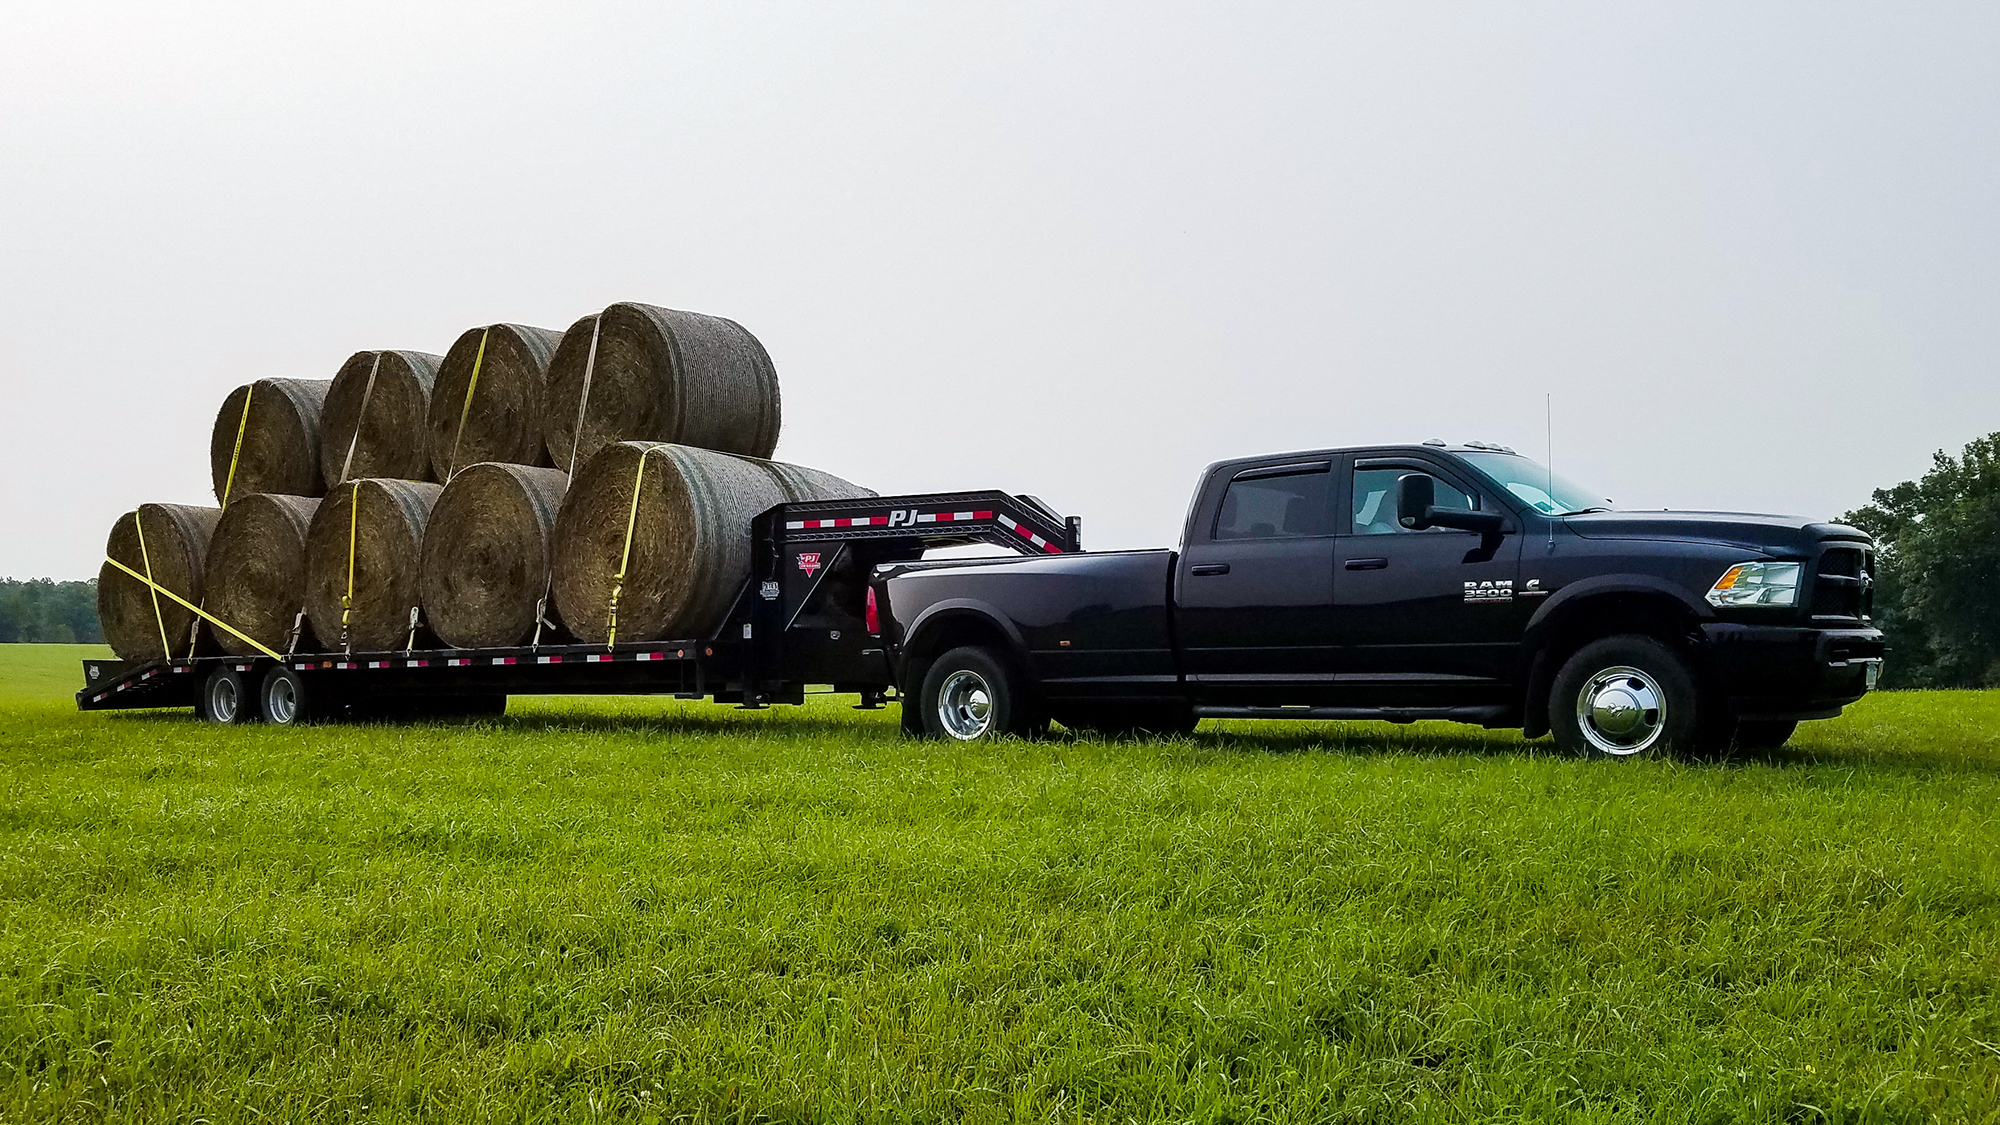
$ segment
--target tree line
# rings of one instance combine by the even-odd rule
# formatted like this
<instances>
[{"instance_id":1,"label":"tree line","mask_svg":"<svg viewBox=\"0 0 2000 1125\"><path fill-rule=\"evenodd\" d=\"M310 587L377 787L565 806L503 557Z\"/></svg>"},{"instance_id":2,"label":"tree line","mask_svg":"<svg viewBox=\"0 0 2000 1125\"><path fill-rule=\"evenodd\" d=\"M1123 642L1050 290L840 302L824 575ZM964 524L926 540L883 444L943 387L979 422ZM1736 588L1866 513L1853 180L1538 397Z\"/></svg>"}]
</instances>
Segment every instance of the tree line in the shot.
<instances>
[{"instance_id":1,"label":"tree line","mask_svg":"<svg viewBox=\"0 0 2000 1125\"><path fill-rule=\"evenodd\" d=\"M48 579L17 580L0 578L0 643L103 643L103 638L96 610L96 580L56 582Z\"/></svg>"},{"instance_id":2,"label":"tree line","mask_svg":"<svg viewBox=\"0 0 2000 1125\"><path fill-rule=\"evenodd\" d=\"M1887 634L1888 652L1882 686L1911 688L2000 687L2000 432L1972 441L1957 458L1936 452L1931 470L1918 479L1873 492L1872 503L1845 514L1841 519L1877 538L1875 622ZM101 643L94 581L0 580L0 642Z\"/></svg>"},{"instance_id":3,"label":"tree line","mask_svg":"<svg viewBox=\"0 0 2000 1125\"><path fill-rule=\"evenodd\" d=\"M1923 688L2000 687L2000 432L1970 442L1958 458L1936 452L1931 470L1918 479L1873 492L1873 502L1841 518L1877 538L1875 623L1887 636L1883 686Z\"/></svg>"}]
</instances>

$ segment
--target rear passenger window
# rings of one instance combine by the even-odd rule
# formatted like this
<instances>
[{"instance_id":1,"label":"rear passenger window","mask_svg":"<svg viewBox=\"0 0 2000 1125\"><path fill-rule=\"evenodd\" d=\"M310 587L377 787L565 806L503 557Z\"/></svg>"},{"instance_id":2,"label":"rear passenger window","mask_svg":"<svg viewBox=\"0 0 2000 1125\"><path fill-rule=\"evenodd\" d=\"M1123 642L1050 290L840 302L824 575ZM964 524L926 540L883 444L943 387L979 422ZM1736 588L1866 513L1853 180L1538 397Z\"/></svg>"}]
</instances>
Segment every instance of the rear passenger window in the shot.
<instances>
[{"instance_id":1,"label":"rear passenger window","mask_svg":"<svg viewBox=\"0 0 2000 1125\"><path fill-rule=\"evenodd\" d=\"M1388 534L1410 531L1398 523L1396 488L1399 477L1415 471L1408 468L1372 468L1355 470L1353 478L1353 529L1355 534ZM1435 507L1477 510L1477 501L1445 481L1435 477Z\"/></svg>"},{"instance_id":2,"label":"rear passenger window","mask_svg":"<svg viewBox=\"0 0 2000 1125\"><path fill-rule=\"evenodd\" d=\"M1328 482L1333 478L1325 469L1320 470L1240 479L1230 482L1218 514L1214 535L1217 540L1256 539L1327 535Z\"/></svg>"}]
</instances>

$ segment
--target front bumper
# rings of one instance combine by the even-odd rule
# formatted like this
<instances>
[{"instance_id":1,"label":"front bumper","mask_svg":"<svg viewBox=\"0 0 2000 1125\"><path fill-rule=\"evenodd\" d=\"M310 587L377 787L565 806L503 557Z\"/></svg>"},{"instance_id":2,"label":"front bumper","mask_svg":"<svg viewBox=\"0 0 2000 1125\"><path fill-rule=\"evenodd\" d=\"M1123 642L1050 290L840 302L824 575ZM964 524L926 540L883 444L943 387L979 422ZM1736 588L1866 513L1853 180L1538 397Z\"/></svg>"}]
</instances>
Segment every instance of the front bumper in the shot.
<instances>
[{"instance_id":1,"label":"front bumper","mask_svg":"<svg viewBox=\"0 0 2000 1125\"><path fill-rule=\"evenodd\" d=\"M1883 634L1875 628L1823 629L1717 622L1701 625L1712 674L1733 713L1740 719L1805 719L1833 717L1845 706L1858 700L1872 687L1880 671L1884 649Z\"/></svg>"}]
</instances>

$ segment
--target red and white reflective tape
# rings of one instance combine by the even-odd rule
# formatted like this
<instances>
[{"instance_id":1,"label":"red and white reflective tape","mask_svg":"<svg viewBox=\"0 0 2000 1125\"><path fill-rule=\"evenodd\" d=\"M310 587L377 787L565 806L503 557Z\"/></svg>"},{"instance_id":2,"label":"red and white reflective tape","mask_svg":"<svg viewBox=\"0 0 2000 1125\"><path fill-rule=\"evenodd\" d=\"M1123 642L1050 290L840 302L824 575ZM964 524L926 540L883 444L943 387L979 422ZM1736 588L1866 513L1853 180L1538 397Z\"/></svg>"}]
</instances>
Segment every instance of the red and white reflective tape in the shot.
<instances>
[{"instance_id":1,"label":"red and white reflective tape","mask_svg":"<svg viewBox=\"0 0 2000 1125\"><path fill-rule=\"evenodd\" d=\"M418 667L427 667L430 661L421 659L411 659L405 661L405 666L413 668Z\"/></svg>"},{"instance_id":2,"label":"red and white reflective tape","mask_svg":"<svg viewBox=\"0 0 2000 1125\"><path fill-rule=\"evenodd\" d=\"M537 657L537 664L560 664L563 658L559 655L543 656Z\"/></svg>"},{"instance_id":3,"label":"red and white reflective tape","mask_svg":"<svg viewBox=\"0 0 2000 1125\"><path fill-rule=\"evenodd\" d=\"M997 518L1001 524L1026 539L1035 546L1042 549L1048 553L1063 553L1061 549L1027 527L1018 523L1004 514L1000 514Z\"/></svg>"},{"instance_id":4,"label":"red and white reflective tape","mask_svg":"<svg viewBox=\"0 0 2000 1125\"><path fill-rule=\"evenodd\" d=\"M450 667L460 667L469 666L474 662L469 658L448 658L446 664Z\"/></svg>"},{"instance_id":5,"label":"red and white reflective tape","mask_svg":"<svg viewBox=\"0 0 2000 1125\"><path fill-rule=\"evenodd\" d=\"M385 669L390 667L392 662L385 660L383 661L369 661L367 666L372 669Z\"/></svg>"},{"instance_id":6,"label":"red and white reflective tape","mask_svg":"<svg viewBox=\"0 0 2000 1125\"><path fill-rule=\"evenodd\" d=\"M792 521L788 521L786 526L789 530L876 526L887 526L888 516L863 517Z\"/></svg>"},{"instance_id":7,"label":"red and white reflective tape","mask_svg":"<svg viewBox=\"0 0 2000 1125\"><path fill-rule=\"evenodd\" d=\"M786 530L809 530L854 527L887 526L891 523L888 515L862 517L787 521ZM912 517L915 524L926 524L991 520L995 516L991 510L983 511L957 511L918 513Z\"/></svg>"},{"instance_id":8,"label":"red and white reflective tape","mask_svg":"<svg viewBox=\"0 0 2000 1125\"><path fill-rule=\"evenodd\" d=\"M585 658L586 662L608 662L614 658L609 654L586 654Z\"/></svg>"},{"instance_id":9,"label":"red and white reflective tape","mask_svg":"<svg viewBox=\"0 0 2000 1125\"><path fill-rule=\"evenodd\" d=\"M513 657L495 657L490 660L493 665L513 665L517 663L517 658Z\"/></svg>"},{"instance_id":10,"label":"red and white reflective tape","mask_svg":"<svg viewBox=\"0 0 2000 1125\"><path fill-rule=\"evenodd\" d=\"M339 670L352 670L358 666L351 662L339 662L334 666Z\"/></svg>"},{"instance_id":11,"label":"red and white reflective tape","mask_svg":"<svg viewBox=\"0 0 2000 1125\"><path fill-rule=\"evenodd\" d=\"M636 655L635 659L641 661L656 661L663 660L666 655L662 652L649 652L647 653L640 653Z\"/></svg>"}]
</instances>

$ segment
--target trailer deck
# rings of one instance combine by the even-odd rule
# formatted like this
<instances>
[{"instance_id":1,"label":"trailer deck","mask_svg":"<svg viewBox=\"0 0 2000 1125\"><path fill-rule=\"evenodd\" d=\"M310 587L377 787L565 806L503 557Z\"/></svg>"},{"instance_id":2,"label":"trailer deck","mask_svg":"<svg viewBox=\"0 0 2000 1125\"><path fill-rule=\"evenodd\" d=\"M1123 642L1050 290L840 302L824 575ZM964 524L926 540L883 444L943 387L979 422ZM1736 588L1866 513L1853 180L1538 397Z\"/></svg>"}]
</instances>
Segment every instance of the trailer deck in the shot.
<instances>
[{"instance_id":1,"label":"trailer deck","mask_svg":"<svg viewBox=\"0 0 2000 1125\"><path fill-rule=\"evenodd\" d=\"M724 623L706 638L599 644L558 643L485 649L416 648L386 652L296 652L280 658L206 655L136 664L113 660L85 660L86 687L76 695L79 710L194 707L203 711L203 690L218 673L233 673L247 684L262 684L280 667L292 672L309 696L350 702L482 700L516 694L658 694L752 707L802 702L808 684L861 695L863 707L879 706L896 687L891 663L879 637L869 633L865 600L868 576L877 565L921 558L926 550L985 543L1025 554L1059 554L1080 551L1080 522L1031 497L989 490L875 497L778 505L753 522L753 568Z\"/></svg>"}]
</instances>

